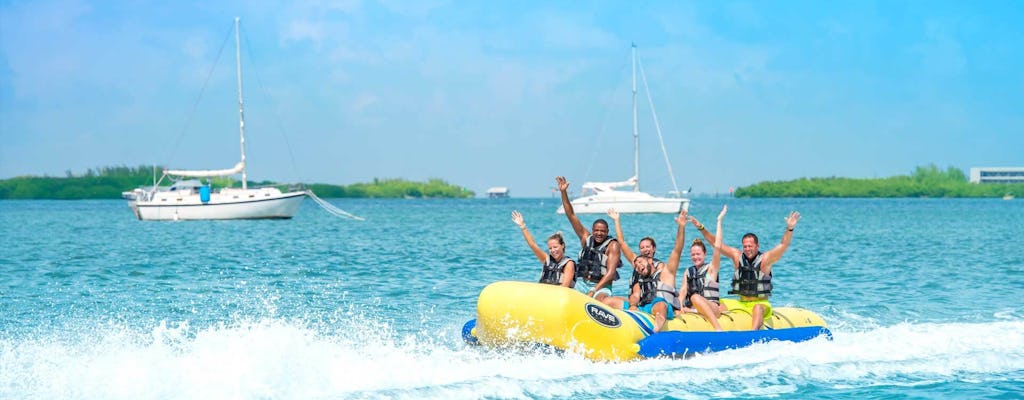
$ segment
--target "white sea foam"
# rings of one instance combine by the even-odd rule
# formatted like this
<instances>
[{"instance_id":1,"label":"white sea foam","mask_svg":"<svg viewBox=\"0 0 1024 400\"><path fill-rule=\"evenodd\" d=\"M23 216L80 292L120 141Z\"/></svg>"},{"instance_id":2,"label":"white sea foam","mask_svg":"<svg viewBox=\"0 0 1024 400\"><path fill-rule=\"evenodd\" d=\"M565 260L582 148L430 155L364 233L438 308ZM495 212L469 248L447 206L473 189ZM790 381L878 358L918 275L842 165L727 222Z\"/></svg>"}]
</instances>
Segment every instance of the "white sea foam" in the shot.
<instances>
[{"instance_id":1,"label":"white sea foam","mask_svg":"<svg viewBox=\"0 0 1024 400\"><path fill-rule=\"evenodd\" d=\"M249 321L198 328L185 323L160 324L144 332L108 323L44 337L0 339L0 398L137 399L164 398L443 398L516 397L618 397L654 391L681 398L785 395L805 384L837 388L876 385L915 385L954 379L973 382L1021 375L1024 370L1024 320L981 323L915 324L905 323L862 331L836 331L832 341L821 338L802 343L775 342L685 359L659 359L625 363L595 363L571 353L493 351L465 346L458 339L456 329L399 334L388 324L356 316L324 324L276 319Z\"/></svg>"}]
</instances>

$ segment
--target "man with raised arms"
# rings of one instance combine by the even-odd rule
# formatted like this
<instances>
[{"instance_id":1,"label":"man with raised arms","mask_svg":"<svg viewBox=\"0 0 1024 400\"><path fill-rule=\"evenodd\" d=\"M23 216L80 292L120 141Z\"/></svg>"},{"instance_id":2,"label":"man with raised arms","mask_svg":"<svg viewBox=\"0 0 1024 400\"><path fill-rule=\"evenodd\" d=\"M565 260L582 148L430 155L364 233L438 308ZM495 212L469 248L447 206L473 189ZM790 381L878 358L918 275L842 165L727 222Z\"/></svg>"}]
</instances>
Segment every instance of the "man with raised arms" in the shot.
<instances>
[{"instance_id":1,"label":"man with raised arms","mask_svg":"<svg viewBox=\"0 0 1024 400\"><path fill-rule=\"evenodd\" d=\"M582 247L576 262L576 272L577 282L575 288L579 291L607 304L613 300L611 293L612 282L619 278L617 270L620 264L620 247L618 242L614 237L608 236L609 230L608 223L602 219L595 220L590 232L584 227L575 213L567 194L569 184L565 177L559 175L556 179L559 188L565 214L580 240Z\"/></svg>"},{"instance_id":2,"label":"man with raised arms","mask_svg":"<svg viewBox=\"0 0 1024 400\"><path fill-rule=\"evenodd\" d=\"M737 294L741 297L739 301L732 299L721 299L722 304L730 310L744 310L752 315L752 324L751 329L757 330L762 328L766 319L770 320L771 314L771 305L768 299L772 291L772 267L781 257L789 247L795 227L800 218L800 214L793 210L786 219L786 228L781 241L777 246L763 253L759 249L758 237L752 233L747 233L742 236L742 250L722 244L722 254L733 261L734 271L731 294ZM706 240L713 242L714 238L698 220L690 218L692 222Z\"/></svg>"},{"instance_id":3,"label":"man with raised arms","mask_svg":"<svg viewBox=\"0 0 1024 400\"><path fill-rule=\"evenodd\" d=\"M635 268L632 276L629 297L616 297L616 303L611 306L626 309L637 309L654 315L655 319L654 332L660 331L666 320L674 318L674 310L679 309L678 293L675 285L678 267L685 238L686 210L682 210L675 220L678 226L674 247L671 252L667 264L654 258L656 247L654 239L650 237L642 238L639 243L640 255L636 255L625 241L620 221L620 215L615 209L608 209L608 215L613 219L622 252Z\"/></svg>"}]
</instances>

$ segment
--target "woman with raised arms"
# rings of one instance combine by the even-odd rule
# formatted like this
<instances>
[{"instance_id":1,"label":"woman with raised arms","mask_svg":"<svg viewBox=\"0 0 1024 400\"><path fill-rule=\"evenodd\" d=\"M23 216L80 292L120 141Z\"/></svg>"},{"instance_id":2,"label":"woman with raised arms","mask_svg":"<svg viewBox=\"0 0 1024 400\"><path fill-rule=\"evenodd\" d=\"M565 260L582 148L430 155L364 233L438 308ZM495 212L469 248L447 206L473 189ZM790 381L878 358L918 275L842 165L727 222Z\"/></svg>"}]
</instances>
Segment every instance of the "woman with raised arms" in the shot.
<instances>
[{"instance_id":1,"label":"woman with raised arms","mask_svg":"<svg viewBox=\"0 0 1024 400\"><path fill-rule=\"evenodd\" d=\"M540 283L559 285L569 288L575 287L575 262L565 255L565 246L564 239L559 231L547 238L548 253L546 253L537 245L533 237L527 228L522 214L514 210L512 214L512 221L519 227L524 238L538 260L542 262L543 268Z\"/></svg>"}]
</instances>

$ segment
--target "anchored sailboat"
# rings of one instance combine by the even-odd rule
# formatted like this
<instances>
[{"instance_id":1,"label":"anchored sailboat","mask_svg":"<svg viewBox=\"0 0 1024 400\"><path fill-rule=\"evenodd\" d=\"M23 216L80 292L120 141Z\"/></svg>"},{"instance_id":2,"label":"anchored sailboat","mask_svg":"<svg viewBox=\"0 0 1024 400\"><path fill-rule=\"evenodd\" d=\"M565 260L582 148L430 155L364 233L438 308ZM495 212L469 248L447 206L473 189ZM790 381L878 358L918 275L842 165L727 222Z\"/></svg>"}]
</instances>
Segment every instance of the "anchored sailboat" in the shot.
<instances>
[{"instance_id":1,"label":"anchored sailboat","mask_svg":"<svg viewBox=\"0 0 1024 400\"><path fill-rule=\"evenodd\" d=\"M306 195L313 195L310 191L303 190L284 193L275 187L248 188L246 169L245 134L239 31L239 19L235 18L236 66L238 86L239 125L241 152L241 160L233 168L218 170L164 170L161 179L151 187L142 187L122 194L139 220L204 220L227 219L286 219L294 216ZM241 174L242 188L225 187L216 190L196 179L178 180L168 187L158 186L166 178L204 178L230 176Z\"/></svg>"},{"instance_id":2,"label":"anchored sailboat","mask_svg":"<svg viewBox=\"0 0 1024 400\"><path fill-rule=\"evenodd\" d=\"M618 182L585 182L582 187L583 191L582 196L571 201L574 213L606 213L610 207L621 213L669 213L674 214L689 207L689 199L682 197L676 183L662 138L659 124L641 64L640 69L642 80L651 110L662 151L674 189L671 193L676 197L659 197L640 190L638 123L637 116L637 46L632 44L632 89L634 156L634 175L627 180ZM614 190L625 187L632 187L633 191ZM556 212L564 215L564 208L560 206Z\"/></svg>"}]
</instances>

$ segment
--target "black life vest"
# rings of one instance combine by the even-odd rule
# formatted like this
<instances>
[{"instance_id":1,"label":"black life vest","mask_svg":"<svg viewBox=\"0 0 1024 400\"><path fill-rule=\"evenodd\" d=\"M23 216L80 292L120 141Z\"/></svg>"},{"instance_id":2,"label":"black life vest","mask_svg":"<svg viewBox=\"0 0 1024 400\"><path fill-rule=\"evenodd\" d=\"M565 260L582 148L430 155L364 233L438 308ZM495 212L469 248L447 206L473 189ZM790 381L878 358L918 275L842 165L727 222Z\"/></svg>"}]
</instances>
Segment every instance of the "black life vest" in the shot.
<instances>
[{"instance_id":1,"label":"black life vest","mask_svg":"<svg viewBox=\"0 0 1024 400\"><path fill-rule=\"evenodd\" d=\"M617 239L609 235L604 242L599 245L595 245L593 235L589 235L586 244L581 250L576 265L576 277L594 282L598 281L608 272L606 251L608 246ZM619 276L616 270L616 274L612 280L618 280Z\"/></svg>"},{"instance_id":2,"label":"black life vest","mask_svg":"<svg viewBox=\"0 0 1024 400\"><path fill-rule=\"evenodd\" d=\"M693 294L698 294L710 301L717 302L721 301L717 281L708 276L709 263L705 262L699 268L695 265L690 267L686 272L687 292L684 298L684 305L688 307L692 307L692 303L690 299Z\"/></svg>"},{"instance_id":3,"label":"black life vest","mask_svg":"<svg viewBox=\"0 0 1024 400\"><path fill-rule=\"evenodd\" d=\"M630 284L630 291L632 295L633 286L639 283L639 295L640 299L637 307L646 305L654 301L658 292L658 284L657 273L643 277L634 270Z\"/></svg>"},{"instance_id":4,"label":"black life vest","mask_svg":"<svg viewBox=\"0 0 1024 400\"><path fill-rule=\"evenodd\" d=\"M673 286L663 283L660 278L660 274L665 271L665 264L660 260L652 258L652 264L656 269L654 273L648 278L641 277L634 268L631 279L630 288L630 293L632 293L633 284L640 283L640 301L638 306L642 306L651 303L657 298L663 298L670 305L674 308L678 309L677 298L678 294Z\"/></svg>"},{"instance_id":5,"label":"black life vest","mask_svg":"<svg viewBox=\"0 0 1024 400\"><path fill-rule=\"evenodd\" d=\"M546 261L543 266L543 271L539 282L541 283L557 285L561 285L562 278L565 265L572 260L572 259L563 255L562 259L555 263L550 254L549 254ZM573 287L575 283L575 278L573 281Z\"/></svg>"},{"instance_id":6,"label":"black life vest","mask_svg":"<svg viewBox=\"0 0 1024 400\"><path fill-rule=\"evenodd\" d=\"M765 274L761 271L762 259L763 253L759 252L753 260L749 260L742 254L740 254L740 263L739 268L735 270L732 283L732 289L727 293L732 294L737 294L744 297L749 297L766 298L770 296L773 287L771 281L772 277L770 273Z\"/></svg>"}]
</instances>

